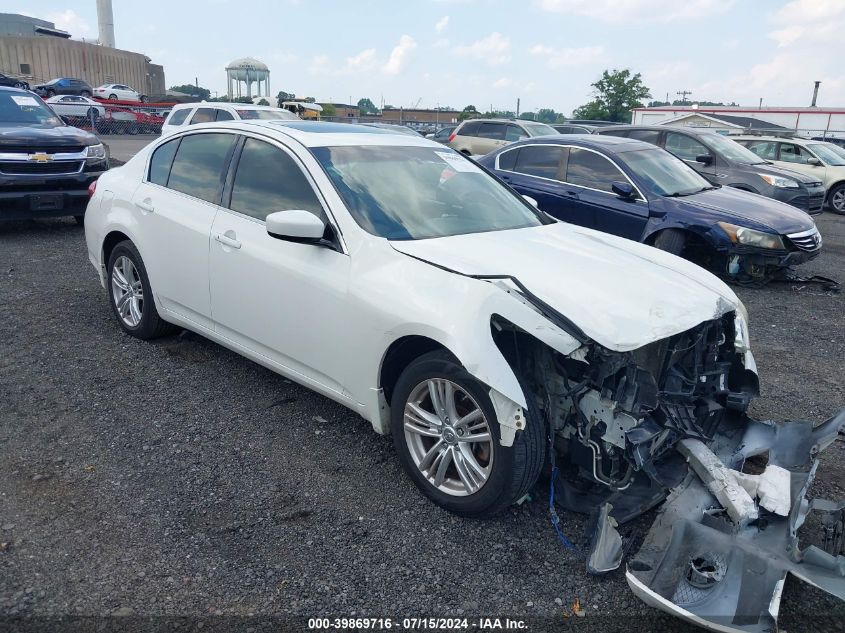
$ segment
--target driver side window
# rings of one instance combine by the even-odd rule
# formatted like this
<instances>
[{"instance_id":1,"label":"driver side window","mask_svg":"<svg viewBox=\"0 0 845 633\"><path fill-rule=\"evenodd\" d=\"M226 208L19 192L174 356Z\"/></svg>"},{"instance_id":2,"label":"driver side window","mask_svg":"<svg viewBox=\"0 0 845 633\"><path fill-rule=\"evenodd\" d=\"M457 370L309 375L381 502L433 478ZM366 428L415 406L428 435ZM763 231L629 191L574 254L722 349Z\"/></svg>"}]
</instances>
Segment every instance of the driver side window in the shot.
<instances>
[{"instance_id":1,"label":"driver side window","mask_svg":"<svg viewBox=\"0 0 845 633\"><path fill-rule=\"evenodd\" d=\"M706 155L710 155L710 151L701 143L687 135L670 132L666 133L665 149L676 156L684 160L694 162L698 156Z\"/></svg>"},{"instance_id":2,"label":"driver side window","mask_svg":"<svg viewBox=\"0 0 845 633\"><path fill-rule=\"evenodd\" d=\"M288 210L306 210L325 221L326 219L323 209L311 185L294 159L284 151L266 142L247 137L239 159L233 183L229 208L234 211L264 221L270 213Z\"/></svg>"}]
</instances>

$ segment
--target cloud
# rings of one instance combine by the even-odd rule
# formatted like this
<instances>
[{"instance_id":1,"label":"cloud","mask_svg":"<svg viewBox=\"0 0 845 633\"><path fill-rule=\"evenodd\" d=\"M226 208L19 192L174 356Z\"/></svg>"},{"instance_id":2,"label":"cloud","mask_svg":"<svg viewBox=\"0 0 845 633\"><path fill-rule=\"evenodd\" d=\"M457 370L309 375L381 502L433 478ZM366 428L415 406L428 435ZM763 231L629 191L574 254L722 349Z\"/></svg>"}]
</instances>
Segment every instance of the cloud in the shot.
<instances>
[{"instance_id":1,"label":"cloud","mask_svg":"<svg viewBox=\"0 0 845 633\"><path fill-rule=\"evenodd\" d=\"M327 74L330 70L330 65L331 61L328 55L321 54L313 57L309 65L309 71L313 74Z\"/></svg>"},{"instance_id":2,"label":"cloud","mask_svg":"<svg viewBox=\"0 0 845 633\"><path fill-rule=\"evenodd\" d=\"M67 9L61 12L47 13L46 20L53 22L58 29L67 31L76 36L83 36L91 33L91 29L87 22L83 19L71 9Z\"/></svg>"},{"instance_id":3,"label":"cloud","mask_svg":"<svg viewBox=\"0 0 845 633\"><path fill-rule=\"evenodd\" d=\"M387 62L382 67L382 72L389 75L396 75L400 73L404 66L411 51L417 47L416 41L410 35L404 34L400 37L399 43L393 49Z\"/></svg>"},{"instance_id":4,"label":"cloud","mask_svg":"<svg viewBox=\"0 0 845 633\"><path fill-rule=\"evenodd\" d=\"M448 26L450 19L448 15L441 18L435 25L435 31L438 33L442 33Z\"/></svg>"},{"instance_id":5,"label":"cloud","mask_svg":"<svg viewBox=\"0 0 845 633\"><path fill-rule=\"evenodd\" d=\"M461 56L474 58L483 61L492 66L508 63L512 59L510 54L511 48L510 39L498 32L494 32L489 35L476 41L471 44L458 46L453 49L455 54Z\"/></svg>"},{"instance_id":6,"label":"cloud","mask_svg":"<svg viewBox=\"0 0 845 633\"><path fill-rule=\"evenodd\" d=\"M509 78L503 77L493 82L492 86L497 89L501 89L510 87L514 82Z\"/></svg>"},{"instance_id":7,"label":"cloud","mask_svg":"<svg viewBox=\"0 0 845 633\"><path fill-rule=\"evenodd\" d=\"M770 16L770 21L781 28L769 32L768 36L776 41L781 48L797 43L804 45L813 43L834 42L838 43L841 38L842 30L845 26L845 4L840 0L793 0L782 6L777 12Z\"/></svg>"},{"instance_id":8,"label":"cloud","mask_svg":"<svg viewBox=\"0 0 845 633\"><path fill-rule=\"evenodd\" d=\"M605 59L605 52L603 46L594 46L575 48L568 47L562 48L557 48L538 44L529 49L532 55L545 58L548 68L553 69L561 68L571 66L580 66L592 63L600 62Z\"/></svg>"},{"instance_id":9,"label":"cloud","mask_svg":"<svg viewBox=\"0 0 845 633\"><path fill-rule=\"evenodd\" d=\"M359 72L365 72L371 70L377 65L376 50L372 48L360 52L359 54L346 58L343 72L349 74Z\"/></svg>"},{"instance_id":10,"label":"cloud","mask_svg":"<svg viewBox=\"0 0 845 633\"><path fill-rule=\"evenodd\" d=\"M727 12L734 4L736 0L535 0L540 9L547 11L588 17L602 21L615 23L626 22L668 22L701 18Z\"/></svg>"},{"instance_id":11,"label":"cloud","mask_svg":"<svg viewBox=\"0 0 845 633\"><path fill-rule=\"evenodd\" d=\"M436 40L432 46L434 48L447 48L450 44L450 40L447 38L441 38L437 40Z\"/></svg>"}]
</instances>

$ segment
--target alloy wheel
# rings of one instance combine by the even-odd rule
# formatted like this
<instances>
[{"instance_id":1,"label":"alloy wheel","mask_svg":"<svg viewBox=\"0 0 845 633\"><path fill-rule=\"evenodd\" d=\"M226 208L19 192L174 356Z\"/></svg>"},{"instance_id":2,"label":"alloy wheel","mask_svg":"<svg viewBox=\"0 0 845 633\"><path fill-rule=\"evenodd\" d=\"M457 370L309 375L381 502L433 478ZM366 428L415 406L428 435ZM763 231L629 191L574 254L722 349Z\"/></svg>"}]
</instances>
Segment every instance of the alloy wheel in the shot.
<instances>
[{"instance_id":1,"label":"alloy wheel","mask_svg":"<svg viewBox=\"0 0 845 633\"><path fill-rule=\"evenodd\" d=\"M449 380L441 378L432 378L418 384L409 395L404 408L404 431L406 444L413 462L429 483L442 492L454 496L465 496L477 493L487 481L492 470L494 447L489 423L481 407L461 386Z\"/></svg>"},{"instance_id":2,"label":"alloy wheel","mask_svg":"<svg viewBox=\"0 0 845 633\"><path fill-rule=\"evenodd\" d=\"M128 256L120 256L115 262L112 270L111 283L112 297L119 316L128 327L135 328L140 324L143 314L143 287L141 279L135 266Z\"/></svg>"},{"instance_id":3,"label":"alloy wheel","mask_svg":"<svg viewBox=\"0 0 845 633\"><path fill-rule=\"evenodd\" d=\"M835 191L830 200L831 204L837 211L841 213L845 212L845 188L840 188L839 190Z\"/></svg>"}]
</instances>

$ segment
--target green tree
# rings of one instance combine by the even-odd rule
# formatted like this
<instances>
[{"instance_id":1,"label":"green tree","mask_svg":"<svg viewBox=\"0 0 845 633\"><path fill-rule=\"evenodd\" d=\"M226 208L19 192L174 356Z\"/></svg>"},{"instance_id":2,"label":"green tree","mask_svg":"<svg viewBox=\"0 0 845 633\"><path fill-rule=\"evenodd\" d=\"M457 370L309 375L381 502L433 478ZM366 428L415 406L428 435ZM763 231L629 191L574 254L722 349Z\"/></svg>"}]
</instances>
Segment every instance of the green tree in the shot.
<instances>
[{"instance_id":1,"label":"green tree","mask_svg":"<svg viewBox=\"0 0 845 633\"><path fill-rule=\"evenodd\" d=\"M357 103L357 105L361 114L376 114L378 111L374 103L368 98L361 98Z\"/></svg>"},{"instance_id":2,"label":"green tree","mask_svg":"<svg viewBox=\"0 0 845 633\"><path fill-rule=\"evenodd\" d=\"M518 118L521 120L534 121L535 119L535 115L532 111L528 111L520 114Z\"/></svg>"},{"instance_id":3,"label":"green tree","mask_svg":"<svg viewBox=\"0 0 845 633\"><path fill-rule=\"evenodd\" d=\"M474 105L467 105L461 112L458 117L458 120L461 121L471 118L476 118L480 116L480 114Z\"/></svg>"},{"instance_id":4,"label":"green tree","mask_svg":"<svg viewBox=\"0 0 845 633\"><path fill-rule=\"evenodd\" d=\"M208 100L211 94L211 90L191 84L182 84L184 85L171 86L169 90L182 93L188 95L198 97L203 100Z\"/></svg>"},{"instance_id":5,"label":"green tree","mask_svg":"<svg viewBox=\"0 0 845 633\"><path fill-rule=\"evenodd\" d=\"M258 101L257 105L268 106L270 105L267 99L263 98Z\"/></svg>"},{"instance_id":6,"label":"green tree","mask_svg":"<svg viewBox=\"0 0 845 633\"><path fill-rule=\"evenodd\" d=\"M337 111L334 105L330 103L324 103L326 104L321 104L323 109L321 115L321 116L326 117L333 117L337 116Z\"/></svg>"},{"instance_id":7,"label":"green tree","mask_svg":"<svg viewBox=\"0 0 845 633\"><path fill-rule=\"evenodd\" d=\"M284 91L280 91L277 95L276 98L279 103L284 101L291 100L295 98L295 93L289 93Z\"/></svg>"},{"instance_id":8,"label":"green tree","mask_svg":"<svg viewBox=\"0 0 845 633\"><path fill-rule=\"evenodd\" d=\"M643 99L651 97L649 88L644 85L640 73L632 74L629 69L617 70L605 70L599 80L591 84L594 89L594 100L580 107L573 112L573 117L581 119L599 119L617 122L630 122L631 110L636 107L643 107Z\"/></svg>"},{"instance_id":9,"label":"green tree","mask_svg":"<svg viewBox=\"0 0 845 633\"><path fill-rule=\"evenodd\" d=\"M557 122L558 114L553 109L547 108L542 108L537 111L536 119L537 121L549 124Z\"/></svg>"}]
</instances>

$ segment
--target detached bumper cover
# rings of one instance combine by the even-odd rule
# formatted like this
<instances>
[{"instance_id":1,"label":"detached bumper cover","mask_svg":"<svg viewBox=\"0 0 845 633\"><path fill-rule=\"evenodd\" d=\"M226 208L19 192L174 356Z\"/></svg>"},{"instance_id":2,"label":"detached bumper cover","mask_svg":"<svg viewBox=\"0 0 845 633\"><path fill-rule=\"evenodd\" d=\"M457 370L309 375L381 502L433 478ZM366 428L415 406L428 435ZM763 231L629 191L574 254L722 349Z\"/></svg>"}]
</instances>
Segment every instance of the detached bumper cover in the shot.
<instances>
[{"instance_id":1,"label":"detached bumper cover","mask_svg":"<svg viewBox=\"0 0 845 633\"><path fill-rule=\"evenodd\" d=\"M788 573L845 601L845 556L829 553L814 546L799 550L797 533L811 509L826 512L841 510L842 505L817 499L813 504L806 497L818 465L817 457L845 428L845 409L816 428L810 422L775 423L751 421L738 414L712 442L710 459L690 454L692 468L685 481L668 497L637 555L629 563L626 575L631 590L648 604L710 630L760 633L776 631L781 592ZM733 485L745 479L744 490L759 496L759 505L740 520L735 509L729 514L731 503L720 503L715 492L724 499L743 495ZM740 473L747 458L768 453L767 473L756 479ZM698 474L703 471L706 484Z\"/></svg>"}]
</instances>

